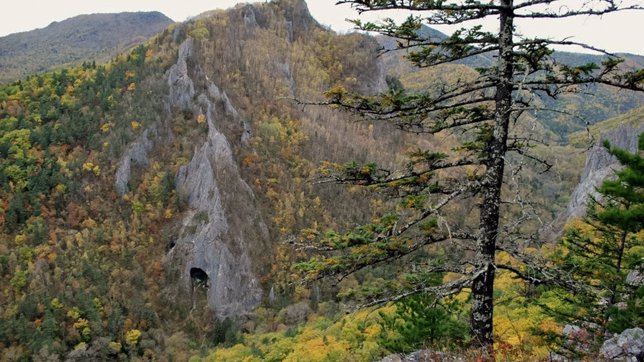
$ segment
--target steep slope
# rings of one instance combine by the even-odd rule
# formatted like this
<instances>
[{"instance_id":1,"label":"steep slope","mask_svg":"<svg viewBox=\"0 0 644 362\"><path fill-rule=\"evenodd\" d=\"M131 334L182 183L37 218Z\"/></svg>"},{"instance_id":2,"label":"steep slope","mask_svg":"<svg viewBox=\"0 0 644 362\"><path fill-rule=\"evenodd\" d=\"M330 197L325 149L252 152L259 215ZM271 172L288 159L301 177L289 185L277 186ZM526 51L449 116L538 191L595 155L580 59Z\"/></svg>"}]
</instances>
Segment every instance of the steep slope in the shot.
<instances>
[{"instance_id":1,"label":"steep slope","mask_svg":"<svg viewBox=\"0 0 644 362\"><path fill-rule=\"evenodd\" d=\"M598 195L595 190L604 180L614 177L614 171L620 168L617 159L609 154L602 145L604 140L609 141L613 146L621 148L631 152L637 152L638 135L644 131L644 107L639 107L617 117L612 118L596 124L590 128L588 132L580 132L571 136L572 140L580 145L586 143L589 136L593 138L591 146L585 153L585 163L579 179L566 208L544 231L544 239L552 241L560 237L566 224L573 219L584 217L590 197Z\"/></svg>"},{"instance_id":2,"label":"steep slope","mask_svg":"<svg viewBox=\"0 0 644 362\"><path fill-rule=\"evenodd\" d=\"M0 38L0 83L13 81L36 72L41 72L66 66L79 64L84 61L105 61L119 53L145 41L172 23L171 19L158 12L139 12L135 13L100 14L81 15L59 22L55 22L44 28L26 32L11 34Z\"/></svg>"},{"instance_id":3,"label":"steep slope","mask_svg":"<svg viewBox=\"0 0 644 362\"><path fill-rule=\"evenodd\" d=\"M92 64L34 76L0 88L0 261L0 279L4 287L0 301L0 354L9 358L41 358L93 360L181 355L177 350L224 341L228 317L238 320L261 303L287 303L294 287L281 281L293 252L291 242L333 227L364 221L373 215L365 195L310 182L320 160L378 159L393 166L413 139L388 137L386 128L351 122L352 118L326 108L300 107L289 98L320 99L324 89L339 83L360 91L372 92L384 86L384 72L374 57L376 43L362 35L337 36L320 27L307 12L305 1L281 1L268 4L240 6L226 12L216 11L168 29L148 43L102 66Z\"/></svg>"}]
</instances>

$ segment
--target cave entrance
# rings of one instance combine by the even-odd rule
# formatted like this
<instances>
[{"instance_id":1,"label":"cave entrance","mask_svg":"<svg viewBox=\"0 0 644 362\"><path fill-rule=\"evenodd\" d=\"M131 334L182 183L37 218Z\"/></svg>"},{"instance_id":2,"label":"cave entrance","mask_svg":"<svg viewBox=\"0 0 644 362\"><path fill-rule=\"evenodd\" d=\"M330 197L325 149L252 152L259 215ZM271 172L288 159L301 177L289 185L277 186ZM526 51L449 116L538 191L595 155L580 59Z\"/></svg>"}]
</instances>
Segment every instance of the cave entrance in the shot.
<instances>
[{"instance_id":1,"label":"cave entrance","mask_svg":"<svg viewBox=\"0 0 644 362\"><path fill-rule=\"evenodd\" d=\"M203 308L207 303L208 275L203 269L194 267L190 268L191 288L191 297L192 307L191 311L199 308Z\"/></svg>"},{"instance_id":2,"label":"cave entrance","mask_svg":"<svg viewBox=\"0 0 644 362\"><path fill-rule=\"evenodd\" d=\"M208 276L206 272L200 268L191 268L190 271L190 275L192 282L195 287L199 286L208 287Z\"/></svg>"}]
</instances>

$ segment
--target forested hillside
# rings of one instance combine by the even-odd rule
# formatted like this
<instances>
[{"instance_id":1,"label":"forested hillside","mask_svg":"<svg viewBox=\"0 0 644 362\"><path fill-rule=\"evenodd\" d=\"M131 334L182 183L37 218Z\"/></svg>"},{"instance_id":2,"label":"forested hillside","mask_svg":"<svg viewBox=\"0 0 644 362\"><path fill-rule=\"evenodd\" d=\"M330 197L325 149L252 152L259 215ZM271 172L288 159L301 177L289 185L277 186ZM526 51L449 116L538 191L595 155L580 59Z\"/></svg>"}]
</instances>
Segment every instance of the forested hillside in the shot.
<instances>
[{"instance_id":1,"label":"forested hillside","mask_svg":"<svg viewBox=\"0 0 644 362\"><path fill-rule=\"evenodd\" d=\"M51 24L44 28L26 32L11 34L0 38L0 83L14 81L29 75L70 66L79 66L83 61L92 62L104 62L146 40L159 32L172 23L171 19L158 12L141 12L137 13L102 14L82 15Z\"/></svg>"},{"instance_id":2,"label":"forested hillside","mask_svg":"<svg viewBox=\"0 0 644 362\"><path fill-rule=\"evenodd\" d=\"M623 92L605 85L593 85L574 94L565 94L556 98L539 100L536 105L540 110L532 112L533 116L549 131L548 137L554 141L566 143L569 135L608 118L614 117L642 105L644 101L644 95L636 93ZM464 74L476 74L475 69L481 67L489 66L494 58L494 54L486 53L474 56L450 65L454 67L458 64L462 69L446 72L440 67L420 69L413 66L406 58L410 50L390 52L383 54L382 58L390 75L403 81L407 89L417 91L429 88L436 77L446 78L455 81ZM588 64L600 64L609 57L601 55L555 51L553 57L556 61L566 64L577 66ZM644 67L644 56L629 54L618 54L624 58L626 67L637 69ZM391 50L396 48L396 40L382 35L375 37L383 48ZM418 32L436 39L448 39L446 35L427 27L422 27Z\"/></svg>"},{"instance_id":3,"label":"forested hillside","mask_svg":"<svg viewBox=\"0 0 644 362\"><path fill-rule=\"evenodd\" d=\"M292 298L292 285L275 283L280 274L287 274L292 247L285 241L318 232L321 228L344 225L371 217L368 199L347 193L341 207L336 197L346 191L312 183L319 160L343 161L376 157L384 147L404 150L405 140L386 139L370 125L348 122L341 116L327 109L302 110L287 98L296 96L321 99L323 91L339 81L362 91L377 90L385 76L373 57L376 43L361 35L336 36L317 25L301 2L283 2L216 12L169 29L131 52L104 65L88 63L81 67L28 77L3 87L0 93L2 128L2 257L2 304L1 341L3 358L11 360L33 356L88 359L176 356L228 339L229 329L261 302L285 306ZM221 241L233 256L201 264L193 258L203 250L189 248L195 237L205 232ZM190 166L205 167L202 150L213 167L209 191L195 195L205 184L193 189L177 175L182 173L194 176ZM257 286L239 300L227 290L242 288L228 281L241 271ZM204 277L200 270L219 293L204 293L194 284ZM199 196L219 207L201 209ZM207 307L221 301L230 305L228 310ZM201 143L215 145L212 151L193 148ZM382 157L393 164L397 153L386 153ZM246 219L250 209L257 209L256 220ZM368 73L357 72L365 63L374 69ZM235 323L222 320L234 313ZM241 190L248 196L239 200ZM239 256L246 262L233 262Z\"/></svg>"},{"instance_id":4,"label":"forested hillside","mask_svg":"<svg viewBox=\"0 0 644 362\"><path fill-rule=\"evenodd\" d=\"M315 242L360 246L350 257L367 259L395 250L369 240L387 231L377 227L397 223L386 209L411 210L424 200L409 198L400 203L388 190L336 184L328 178L340 169L360 177L384 168L408 170L425 149L459 150L462 134L447 131L433 135L398 132L396 125L366 121L361 116L324 105L338 89L370 95L400 87L416 92L431 91L476 73L468 64L445 64L436 70L404 68L399 58L378 57L379 41L361 33L338 35L319 25L310 15L304 0L283 0L207 12L184 23L171 25L144 43L102 64L100 58L116 44L88 41L100 53L98 61L26 76L0 87L0 361L160 360L275 361L375 360L394 352L410 352L423 346L471 359L479 357L469 349L467 290L445 298L423 295L363 309L386 288L397 289L420 279L432 285L453 280L454 274L440 270L413 276L406 271L418 271L472 253L457 243L447 252L430 246L418 248L417 255L392 259L358 273L326 279L316 278L315 268L342 262L341 255ZM575 303L560 304L560 298L573 298L564 290L520 282L504 271L497 280L495 334L499 356L508 360L537 360L562 350L561 334ZM531 215L525 230L536 234L564 210L580 176L589 142L576 134L575 144L533 145L534 155L548 159L552 168L544 174L542 164L509 158L511 180L503 190L523 203L508 206L508 219ZM565 247L535 241L524 246L527 253L548 259L548 265L569 265ZM559 140L552 126L534 114L512 135ZM460 226L476 220L475 200L462 198L441 215ZM439 170L434 174L442 180L478 177L474 166L458 173ZM641 98L618 94L625 109L642 103ZM578 237L596 237L591 227L578 223ZM503 263L521 268L509 254L500 255ZM442 228L441 220L425 225L425 231ZM166 19L152 13L151 22L160 26ZM629 264L639 255L635 248L629 255ZM330 259L310 259L321 252Z\"/></svg>"}]
</instances>

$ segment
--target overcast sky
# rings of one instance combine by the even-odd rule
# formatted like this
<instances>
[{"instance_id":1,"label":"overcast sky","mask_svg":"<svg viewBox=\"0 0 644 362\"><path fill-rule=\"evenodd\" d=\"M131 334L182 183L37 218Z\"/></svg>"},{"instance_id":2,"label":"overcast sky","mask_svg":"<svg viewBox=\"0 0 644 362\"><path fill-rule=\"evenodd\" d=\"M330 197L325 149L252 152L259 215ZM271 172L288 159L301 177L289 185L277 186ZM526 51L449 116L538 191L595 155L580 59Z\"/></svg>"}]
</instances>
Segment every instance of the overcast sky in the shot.
<instances>
[{"instance_id":1,"label":"overcast sky","mask_svg":"<svg viewBox=\"0 0 644 362\"><path fill-rule=\"evenodd\" d=\"M0 36L44 27L54 21L58 21L81 14L133 11L159 11L176 21L182 21L191 16L216 8L227 8L244 1L230 0L113 0L106 1L90 0L19 0L5 3L0 14ZM606 15L601 18L589 17L556 21L545 20L519 24L519 30L528 35L548 36L555 38L572 37L572 40L589 43L613 52L627 52L644 55L644 10ZM348 31L352 26L346 23L345 18L354 18L358 15L347 6L335 6L336 0L307 0L312 15L322 24L331 26L335 31ZM622 0L641 4L644 0ZM444 32L450 33L448 28L438 28ZM380 16L385 16L384 13L376 13ZM568 0L577 2L582 0Z\"/></svg>"}]
</instances>

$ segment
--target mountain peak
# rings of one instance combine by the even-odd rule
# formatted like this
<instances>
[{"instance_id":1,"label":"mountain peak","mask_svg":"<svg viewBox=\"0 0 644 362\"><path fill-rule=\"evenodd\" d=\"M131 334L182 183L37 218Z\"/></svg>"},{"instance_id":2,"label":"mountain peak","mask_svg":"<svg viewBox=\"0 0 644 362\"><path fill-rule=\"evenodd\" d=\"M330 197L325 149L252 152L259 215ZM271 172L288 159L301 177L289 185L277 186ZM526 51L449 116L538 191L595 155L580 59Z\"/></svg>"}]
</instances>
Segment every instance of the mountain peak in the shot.
<instances>
[{"instance_id":1,"label":"mountain peak","mask_svg":"<svg viewBox=\"0 0 644 362\"><path fill-rule=\"evenodd\" d=\"M162 30L174 21L158 11L152 12L133 12L89 14L80 15L61 21L52 22L47 27L26 32L12 34L0 38L0 83L12 81L24 76L35 73L55 69L63 66L77 64L87 60L106 60L127 49L146 40Z\"/></svg>"}]
</instances>

